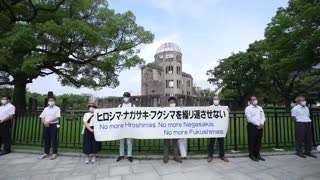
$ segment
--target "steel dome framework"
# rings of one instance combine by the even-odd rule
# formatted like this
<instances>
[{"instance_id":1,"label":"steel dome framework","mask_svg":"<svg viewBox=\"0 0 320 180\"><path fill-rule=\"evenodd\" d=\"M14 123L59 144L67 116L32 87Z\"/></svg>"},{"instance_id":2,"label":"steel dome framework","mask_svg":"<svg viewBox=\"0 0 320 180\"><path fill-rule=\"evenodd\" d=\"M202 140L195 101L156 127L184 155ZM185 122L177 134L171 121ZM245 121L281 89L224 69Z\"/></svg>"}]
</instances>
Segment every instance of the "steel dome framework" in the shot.
<instances>
[{"instance_id":1,"label":"steel dome framework","mask_svg":"<svg viewBox=\"0 0 320 180\"><path fill-rule=\"evenodd\" d=\"M167 43L165 43L160 46L156 51L156 55L157 54L165 52L177 52L182 53L178 45L175 44L171 42Z\"/></svg>"}]
</instances>

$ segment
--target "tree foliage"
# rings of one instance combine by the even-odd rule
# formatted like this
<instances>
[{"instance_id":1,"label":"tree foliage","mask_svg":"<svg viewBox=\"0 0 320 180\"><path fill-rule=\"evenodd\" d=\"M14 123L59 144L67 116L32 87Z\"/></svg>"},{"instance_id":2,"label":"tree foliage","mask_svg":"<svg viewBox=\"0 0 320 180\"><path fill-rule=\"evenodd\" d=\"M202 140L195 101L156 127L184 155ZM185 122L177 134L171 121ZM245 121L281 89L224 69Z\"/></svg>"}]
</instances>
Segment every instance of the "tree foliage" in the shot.
<instances>
[{"instance_id":1,"label":"tree foliage","mask_svg":"<svg viewBox=\"0 0 320 180\"><path fill-rule=\"evenodd\" d=\"M247 52L241 52L234 54L227 58L223 59L219 61L219 65L213 69L208 71L207 74L209 77L208 81L217 87L217 90L221 90L221 92L225 98L231 98L237 101L240 106L244 106L248 97L252 95L256 92L256 88L260 83L261 77L263 73L262 67L263 58L254 50L263 42L256 42L251 45Z\"/></svg>"},{"instance_id":2,"label":"tree foliage","mask_svg":"<svg viewBox=\"0 0 320 180\"><path fill-rule=\"evenodd\" d=\"M207 89L202 89L199 91L200 95L200 96L205 97L212 97L216 95L216 91L211 90L210 88L205 88Z\"/></svg>"},{"instance_id":3,"label":"tree foliage","mask_svg":"<svg viewBox=\"0 0 320 180\"><path fill-rule=\"evenodd\" d=\"M119 83L117 78L120 71L126 68L132 67L144 61L137 56L139 46L153 41L153 34L143 28L135 23L136 19L132 12L116 13L110 8L105 0L18 0L10 1L0 0L0 72L2 75L0 79L0 84L15 85L15 91L14 96L15 103L23 109L25 105L25 92L26 84L32 82L35 78L52 74L57 74L62 85L73 86L77 88L84 87L95 88L106 87L116 87Z\"/></svg>"},{"instance_id":4,"label":"tree foliage","mask_svg":"<svg viewBox=\"0 0 320 180\"><path fill-rule=\"evenodd\" d=\"M298 0L291 0L287 8L280 8L275 16L267 27L265 32L267 52L266 50L267 58L264 64L265 64L267 82L266 86L267 86L284 101L287 106L298 94L307 94L315 90L314 88L320 83L320 78L315 78L320 76L320 71L312 69L312 66L320 61L320 3L316 1ZM271 81L271 85L267 84Z\"/></svg>"},{"instance_id":5,"label":"tree foliage","mask_svg":"<svg viewBox=\"0 0 320 180\"><path fill-rule=\"evenodd\" d=\"M290 0L287 8L279 8L275 16L268 25L265 31L265 39L258 42L252 43L246 51L233 54L229 57L221 60L218 66L208 72L209 77L208 81L219 88L224 93L241 100L243 97L255 94L259 94L271 103L280 102L288 107L293 99L300 94L306 95L310 99L319 99L320 75L319 70L312 69L312 66L320 62L320 5L319 1L303 0Z\"/></svg>"}]
</instances>

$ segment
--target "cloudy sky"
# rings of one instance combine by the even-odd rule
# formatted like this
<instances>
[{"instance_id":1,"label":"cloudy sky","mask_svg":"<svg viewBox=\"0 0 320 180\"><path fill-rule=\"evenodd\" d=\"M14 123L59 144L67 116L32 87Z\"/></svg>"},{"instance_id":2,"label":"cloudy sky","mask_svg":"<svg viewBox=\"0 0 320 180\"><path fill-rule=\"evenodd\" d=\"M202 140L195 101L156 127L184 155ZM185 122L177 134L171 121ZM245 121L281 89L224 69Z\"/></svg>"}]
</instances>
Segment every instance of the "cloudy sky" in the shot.
<instances>
[{"instance_id":1,"label":"cloudy sky","mask_svg":"<svg viewBox=\"0 0 320 180\"><path fill-rule=\"evenodd\" d=\"M154 33L155 39L153 43L143 46L139 55L148 62L152 62L155 51L162 44L166 42L173 42L179 45L183 54L183 71L192 74L195 84L203 88L214 88L207 81L206 71L216 65L218 60L229 56L232 52L236 52L245 50L249 44L264 37L264 29L276 12L277 8L287 6L287 0L244 0L240 1L232 0L109 0L109 7L118 12L132 11L137 16L137 23ZM68 93L73 93L77 94L86 93L90 93L100 97L115 96L120 96L124 91L128 91L136 95L140 94L140 84L141 74L139 68L132 68L132 69L121 72L119 78L120 84L116 89L106 88L96 91L86 88L82 88L78 89L69 87L62 87L58 81L56 76L52 75L36 79L33 83L28 85L28 89L32 92L45 93L52 91L57 95Z\"/></svg>"}]
</instances>

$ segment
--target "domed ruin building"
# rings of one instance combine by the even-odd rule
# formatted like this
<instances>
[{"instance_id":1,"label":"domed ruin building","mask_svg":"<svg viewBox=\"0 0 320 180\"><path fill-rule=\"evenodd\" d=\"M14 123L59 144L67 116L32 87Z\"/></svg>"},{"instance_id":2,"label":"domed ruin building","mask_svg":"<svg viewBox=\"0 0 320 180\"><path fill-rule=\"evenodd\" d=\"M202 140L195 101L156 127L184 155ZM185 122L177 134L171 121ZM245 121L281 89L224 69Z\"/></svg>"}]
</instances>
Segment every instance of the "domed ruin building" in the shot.
<instances>
[{"instance_id":1,"label":"domed ruin building","mask_svg":"<svg viewBox=\"0 0 320 180\"><path fill-rule=\"evenodd\" d=\"M193 96L193 79L191 75L187 73L182 71L182 53L178 45L171 43L165 43L158 48L154 57L155 61L142 66L141 69L141 95L154 95L173 96L182 95Z\"/></svg>"}]
</instances>

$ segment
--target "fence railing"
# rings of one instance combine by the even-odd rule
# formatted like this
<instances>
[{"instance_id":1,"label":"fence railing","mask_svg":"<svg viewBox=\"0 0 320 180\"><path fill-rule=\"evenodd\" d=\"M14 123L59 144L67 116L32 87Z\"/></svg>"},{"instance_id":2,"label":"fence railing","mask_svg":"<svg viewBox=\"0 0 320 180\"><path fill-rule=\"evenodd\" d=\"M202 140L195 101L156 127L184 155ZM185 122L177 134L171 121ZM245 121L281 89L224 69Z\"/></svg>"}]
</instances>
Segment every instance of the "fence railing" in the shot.
<instances>
[{"instance_id":1,"label":"fence railing","mask_svg":"<svg viewBox=\"0 0 320 180\"><path fill-rule=\"evenodd\" d=\"M295 143L295 126L291 121L289 112L266 112L266 120L265 124L262 148L287 148L294 147ZM26 145L39 146L43 145L42 132L42 125L39 116L40 112L31 112L19 113L14 120L13 129L13 134L12 138L13 144L20 145ZM81 134L83 123L82 119L84 112L68 112L63 114L60 120L59 137L59 147L68 148L82 148L83 138ZM225 150L246 150L248 141L247 138L247 121L243 112L230 112L229 117L229 126L227 135L225 139ZM133 145L134 151L143 152L158 152L162 151L163 144L163 140L143 140L135 139ZM188 139L188 149L190 153L202 153L207 152L208 142L208 138L202 138L198 139ZM310 113L312 117L313 143L315 145L320 144L320 111L314 111ZM109 141L107 142L103 142L103 150L110 151L114 151L119 149L119 141Z\"/></svg>"}]
</instances>

